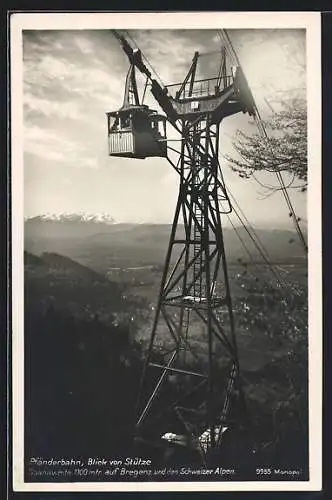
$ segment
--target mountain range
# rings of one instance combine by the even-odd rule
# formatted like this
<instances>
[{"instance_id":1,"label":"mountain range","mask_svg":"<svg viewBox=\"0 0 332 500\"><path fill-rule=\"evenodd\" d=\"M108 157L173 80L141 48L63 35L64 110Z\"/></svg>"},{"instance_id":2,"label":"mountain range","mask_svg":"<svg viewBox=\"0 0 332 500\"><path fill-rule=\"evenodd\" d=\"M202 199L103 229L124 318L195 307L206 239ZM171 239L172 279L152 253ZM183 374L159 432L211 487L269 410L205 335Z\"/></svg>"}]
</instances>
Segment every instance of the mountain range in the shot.
<instances>
[{"instance_id":1,"label":"mountain range","mask_svg":"<svg viewBox=\"0 0 332 500\"><path fill-rule=\"evenodd\" d=\"M77 214L64 214L56 217L42 216L30 218L25 221L24 232L25 250L37 255L46 252L53 252L64 255L92 268L104 272L111 266L149 265L159 265L163 263L171 231L171 224L154 224L114 223L109 215L105 218L84 216ZM232 228L226 227L223 231L226 251L229 261L248 258L248 251L254 260L263 260L253 241L252 237L260 242L271 260L279 262L287 262L303 260L304 256L303 250L294 231L282 229L255 228L250 237L245 227ZM178 228L178 237L183 236L184 228L181 224Z\"/></svg>"},{"instance_id":2,"label":"mountain range","mask_svg":"<svg viewBox=\"0 0 332 500\"><path fill-rule=\"evenodd\" d=\"M62 213L48 213L26 218L25 221L36 222L40 222L45 221L50 222L54 221L58 222L71 223L87 222L91 222L99 224L114 224L115 222L113 217L106 213L98 213L90 214L85 212L73 213L64 212Z\"/></svg>"}]
</instances>

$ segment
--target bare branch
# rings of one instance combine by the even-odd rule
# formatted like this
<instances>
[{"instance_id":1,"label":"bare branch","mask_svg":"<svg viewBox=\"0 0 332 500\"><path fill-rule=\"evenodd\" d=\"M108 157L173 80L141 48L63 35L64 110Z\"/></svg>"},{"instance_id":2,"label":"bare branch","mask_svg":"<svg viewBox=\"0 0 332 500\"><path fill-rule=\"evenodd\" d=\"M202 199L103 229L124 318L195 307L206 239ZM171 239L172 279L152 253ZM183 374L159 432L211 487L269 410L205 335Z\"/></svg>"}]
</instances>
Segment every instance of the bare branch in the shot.
<instances>
[{"instance_id":1,"label":"bare branch","mask_svg":"<svg viewBox=\"0 0 332 500\"><path fill-rule=\"evenodd\" d=\"M264 124L268 132L269 140L265 141L258 133L248 134L238 130L233 144L235 155L224 155L234 172L238 173L241 178L248 178L252 176L257 180L255 173L262 171L273 173L286 172L292 176L292 180L288 186L305 192L307 183L307 124L306 103L303 99L297 98L282 102L282 110L274 114L270 120L266 120ZM268 186L257 182L268 191L277 191L278 187ZM295 184L295 180L300 180L301 184Z\"/></svg>"}]
</instances>

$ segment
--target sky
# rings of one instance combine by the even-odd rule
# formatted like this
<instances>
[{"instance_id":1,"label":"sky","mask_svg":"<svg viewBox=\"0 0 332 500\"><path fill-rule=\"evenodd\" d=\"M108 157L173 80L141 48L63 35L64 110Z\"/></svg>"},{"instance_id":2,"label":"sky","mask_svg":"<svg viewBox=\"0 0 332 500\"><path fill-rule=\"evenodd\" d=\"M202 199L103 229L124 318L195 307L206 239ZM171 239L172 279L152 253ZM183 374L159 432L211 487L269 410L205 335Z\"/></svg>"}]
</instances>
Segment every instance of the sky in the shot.
<instances>
[{"instance_id":1,"label":"sky","mask_svg":"<svg viewBox=\"0 0 332 500\"><path fill-rule=\"evenodd\" d=\"M178 176L165 159L153 158L143 160L108 157L106 112L116 110L122 106L125 79L129 61L111 32L106 30L32 30L23 32L24 124L24 205L26 218L45 213L82 212L90 214L107 213L118 222L167 223L172 221L178 190ZM279 96L305 94L306 81L305 66L305 31L288 29L268 30L249 29L245 30L228 30L263 118L272 114L267 102L276 110ZM216 30L151 30L132 30L129 34L142 50L147 59L164 84L176 83L183 80L190 66L194 51L211 52L220 50L221 42ZM280 193L265 198L262 188L253 180L242 180L222 158L233 152L232 143L237 130L254 130L247 115L240 113L224 120L221 127L220 142L221 163L226 183L253 226L291 227L286 206ZM306 220L306 195L292 190L291 194L297 214ZM276 185L275 179L269 174L258 174L261 181ZM212 64L218 66L218 55L210 56ZM146 103L158 108L150 95Z\"/></svg>"}]
</instances>

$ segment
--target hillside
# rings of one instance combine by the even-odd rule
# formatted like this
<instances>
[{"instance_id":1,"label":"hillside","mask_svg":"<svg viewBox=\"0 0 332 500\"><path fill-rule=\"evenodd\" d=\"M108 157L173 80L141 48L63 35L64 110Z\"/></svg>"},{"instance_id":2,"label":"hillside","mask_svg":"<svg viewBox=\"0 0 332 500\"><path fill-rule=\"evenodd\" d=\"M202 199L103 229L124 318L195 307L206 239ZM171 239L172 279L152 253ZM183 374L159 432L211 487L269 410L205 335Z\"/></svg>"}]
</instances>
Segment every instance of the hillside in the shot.
<instances>
[{"instance_id":1,"label":"hillside","mask_svg":"<svg viewBox=\"0 0 332 500\"><path fill-rule=\"evenodd\" d=\"M159 265L163 263L171 230L171 226L167 224L107 224L102 222L45 220L41 218L32 218L25 222L25 249L39 255L44 252L55 252L60 253L101 272L106 272L111 266L150 265ZM296 234L292 231L280 229L256 229L256 233L266 249L272 261L279 262L290 262L303 260L303 250L298 242ZM255 260L262 261L261 257L248 236L244 228L237 228L238 236L232 228L224 228L225 247L229 262L236 262L239 258L248 260L248 256L240 241L239 237L242 239ZM182 232L181 226L178 233Z\"/></svg>"},{"instance_id":2,"label":"hillside","mask_svg":"<svg viewBox=\"0 0 332 500\"><path fill-rule=\"evenodd\" d=\"M109 450L125 444L131 431L130 427L137 381L140 373L139 356L132 333L135 322L131 321L138 313L137 303L123 300L120 286L108 280L96 272L64 256L54 253L44 253L39 256L24 251L24 298L25 428L24 436L26 453L30 456L96 454L106 454ZM120 398L123 390L128 398Z\"/></svg>"},{"instance_id":3,"label":"hillside","mask_svg":"<svg viewBox=\"0 0 332 500\"><path fill-rule=\"evenodd\" d=\"M131 304L123 299L121 285L111 281L95 271L64 256L54 253L43 253L38 257L25 250L24 254L25 286L25 311L29 313L44 314L51 309L57 309L80 319L89 320L97 317L101 321L106 324L111 324L120 315L131 314L131 309L137 308L137 304Z\"/></svg>"},{"instance_id":4,"label":"hillside","mask_svg":"<svg viewBox=\"0 0 332 500\"><path fill-rule=\"evenodd\" d=\"M25 346L25 446L29 456L43 456L48 454L98 456L107 455L111 448L113 455L140 456L141 451L133 447L132 438L137 393L147 344L150 337L160 273L150 269L121 269L118 283L114 281L117 271L109 273L110 279L74 259L54 252L43 252L38 256L25 251L25 319L24 324ZM241 264L232 265L233 290L238 276L240 284L233 295L241 369L248 406L255 419L251 435L257 449L257 458L261 464L277 463L289 469L306 463L306 438L307 414L306 371L307 309L305 279L302 287L297 279L289 290L277 289L264 279L266 271L262 265L259 281L250 271L240 274ZM111 232L118 246L108 246L110 234L102 233L107 245L96 244L90 257L97 267L105 264L107 252L114 251L114 259L119 263L128 240L131 260L143 259L154 239L155 234L167 236L169 226L135 226L124 229L116 225L118 231ZM197 325L192 324L190 332L193 345L202 342ZM104 263L100 264L97 252L104 253ZM48 237L48 244L60 242L55 238ZM299 272L305 276L305 268L300 264ZM159 239L153 247L158 248Z\"/></svg>"}]
</instances>

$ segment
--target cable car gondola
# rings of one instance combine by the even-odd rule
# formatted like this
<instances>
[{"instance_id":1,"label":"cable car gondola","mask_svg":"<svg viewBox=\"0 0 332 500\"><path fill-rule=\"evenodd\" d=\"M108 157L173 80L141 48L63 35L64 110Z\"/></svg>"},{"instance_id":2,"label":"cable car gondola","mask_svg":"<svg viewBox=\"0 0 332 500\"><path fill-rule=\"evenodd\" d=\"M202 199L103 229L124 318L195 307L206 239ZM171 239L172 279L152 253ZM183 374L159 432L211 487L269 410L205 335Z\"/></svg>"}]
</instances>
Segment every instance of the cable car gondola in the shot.
<instances>
[{"instance_id":1,"label":"cable car gondola","mask_svg":"<svg viewBox=\"0 0 332 500\"><path fill-rule=\"evenodd\" d=\"M127 75L123 106L117 111L107 113L109 154L111 156L143 159L147 157L167 157L166 123L166 117L158 114L155 110L150 109L147 105L140 104L137 90L134 66L131 66ZM133 96L134 99L129 99Z\"/></svg>"}]
</instances>

